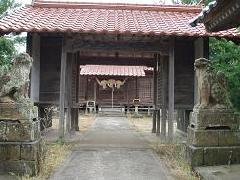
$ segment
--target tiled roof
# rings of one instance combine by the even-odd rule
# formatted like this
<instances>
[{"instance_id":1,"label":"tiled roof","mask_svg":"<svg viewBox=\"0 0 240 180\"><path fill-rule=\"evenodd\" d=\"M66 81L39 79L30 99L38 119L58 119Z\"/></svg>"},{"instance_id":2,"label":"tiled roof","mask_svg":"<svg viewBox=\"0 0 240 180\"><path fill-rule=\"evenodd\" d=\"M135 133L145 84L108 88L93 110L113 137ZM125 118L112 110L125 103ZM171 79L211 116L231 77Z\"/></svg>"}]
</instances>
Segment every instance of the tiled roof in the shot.
<instances>
[{"instance_id":1,"label":"tiled roof","mask_svg":"<svg viewBox=\"0 0 240 180\"><path fill-rule=\"evenodd\" d=\"M145 76L145 70L152 70L145 66L128 66L110 65L83 65L82 67L81 65L80 75L90 75L109 76L131 76L140 77Z\"/></svg>"},{"instance_id":2,"label":"tiled roof","mask_svg":"<svg viewBox=\"0 0 240 180\"><path fill-rule=\"evenodd\" d=\"M239 26L240 24L239 16L240 14L240 3L239 1L235 1L232 5L229 3L233 3L226 0L217 0L210 2L200 13L200 14L191 20L190 23L191 26L194 27L199 23L204 23L206 28L210 31L214 31L213 32L227 29ZM217 12L222 12L220 13L215 13ZM223 7L227 6L226 7L226 8ZM218 16L215 15L218 14Z\"/></svg>"},{"instance_id":3,"label":"tiled roof","mask_svg":"<svg viewBox=\"0 0 240 180\"><path fill-rule=\"evenodd\" d=\"M73 3L49 2L36 0L32 6L23 7L17 10L10 15L3 18L0 22L0 32L4 33L13 32L47 32L78 33L82 32L103 33L114 33L145 34L184 36L209 36L232 37L236 37L236 30L234 29L211 34L206 32L204 25L200 24L195 27L189 26L189 21L199 14L202 9L198 6L168 5L142 5L120 4L91 4L72 2Z\"/></svg>"}]
</instances>

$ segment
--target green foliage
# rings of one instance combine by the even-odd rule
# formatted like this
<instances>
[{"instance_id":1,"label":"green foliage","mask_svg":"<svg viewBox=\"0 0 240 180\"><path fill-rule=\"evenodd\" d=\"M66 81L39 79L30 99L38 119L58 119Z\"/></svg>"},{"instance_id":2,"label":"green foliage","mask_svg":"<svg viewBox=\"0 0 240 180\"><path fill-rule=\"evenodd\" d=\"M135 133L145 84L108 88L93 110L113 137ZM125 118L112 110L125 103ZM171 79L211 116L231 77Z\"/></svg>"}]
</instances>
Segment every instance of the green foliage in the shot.
<instances>
[{"instance_id":1,"label":"green foliage","mask_svg":"<svg viewBox=\"0 0 240 180\"><path fill-rule=\"evenodd\" d=\"M15 49L13 40L5 38L6 37L0 37L0 66L6 66L10 65L11 61L12 58L16 51Z\"/></svg>"},{"instance_id":2,"label":"green foliage","mask_svg":"<svg viewBox=\"0 0 240 180\"><path fill-rule=\"evenodd\" d=\"M6 37L4 36L0 37L0 70L2 70L8 68L10 65L11 61L17 50L16 50L15 46L18 45L24 44L26 40L26 37L14 36L16 37L10 36ZM2 17L4 16L12 9L19 6L19 4L15 3L15 0L0 0L0 17Z\"/></svg>"},{"instance_id":3,"label":"green foliage","mask_svg":"<svg viewBox=\"0 0 240 180\"><path fill-rule=\"evenodd\" d=\"M215 70L223 72L227 78L229 91L231 100L235 108L236 107L239 111L240 109L240 46L235 44L231 41L228 41L224 39L218 40L214 38L210 38L210 59Z\"/></svg>"},{"instance_id":4,"label":"green foliage","mask_svg":"<svg viewBox=\"0 0 240 180\"><path fill-rule=\"evenodd\" d=\"M6 14L9 10L14 8L20 6L19 4L15 3L15 0L0 0L0 17Z\"/></svg>"},{"instance_id":5,"label":"green foliage","mask_svg":"<svg viewBox=\"0 0 240 180\"><path fill-rule=\"evenodd\" d=\"M182 0L182 3L185 4L197 4L202 0ZM204 3L206 5L207 5L212 1L214 0L205 0Z\"/></svg>"}]
</instances>

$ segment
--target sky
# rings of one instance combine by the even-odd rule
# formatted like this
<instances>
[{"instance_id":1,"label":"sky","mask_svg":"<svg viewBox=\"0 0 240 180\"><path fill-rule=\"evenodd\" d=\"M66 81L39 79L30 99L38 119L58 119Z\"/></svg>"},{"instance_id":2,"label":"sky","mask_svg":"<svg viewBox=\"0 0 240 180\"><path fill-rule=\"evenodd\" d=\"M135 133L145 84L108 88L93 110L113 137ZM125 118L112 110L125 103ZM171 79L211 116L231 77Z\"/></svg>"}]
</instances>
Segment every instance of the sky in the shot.
<instances>
[{"instance_id":1,"label":"sky","mask_svg":"<svg viewBox=\"0 0 240 180\"><path fill-rule=\"evenodd\" d=\"M99 2L106 3L106 2L109 3L126 3L141 4L160 4L158 3L162 0L69 0L72 1L87 2L97 2L95 3ZM32 0L16 0L16 2L18 2L22 4L31 4ZM172 4L171 1L172 0L163 0L161 1L165 1L166 4ZM69 1L67 0L57 0L60 1Z\"/></svg>"}]
</instances>

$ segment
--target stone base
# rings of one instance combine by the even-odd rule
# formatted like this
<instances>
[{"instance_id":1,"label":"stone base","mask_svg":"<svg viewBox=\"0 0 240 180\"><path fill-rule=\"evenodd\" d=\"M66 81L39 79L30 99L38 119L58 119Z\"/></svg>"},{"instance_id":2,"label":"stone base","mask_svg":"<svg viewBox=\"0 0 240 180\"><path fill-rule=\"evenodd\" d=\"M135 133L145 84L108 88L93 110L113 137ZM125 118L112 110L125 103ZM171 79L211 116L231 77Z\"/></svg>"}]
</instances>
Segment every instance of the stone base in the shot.
<instances>
[{"instance_id":1,"label":"stone base","mask_svg":"<svg viewBox=\"0 0 240 180\"><path fill-rule=\"evenodd\" d=\"M44 157L44 153L42 144L42 140L36 140L38 141L30 142L25 142L19 143L15 142L0 142L0 173L6 173L10 172L16 174L22 175L27 174L31 176L38 174L40 166L40 157Z\"/></svg>"},{"instance_id":2,"label":"stone base","mask_svg":"<svg viewBox=\"0 0 240 180\"><path fill-rule=\"evenodd\" d=\"M191 127L200 130L200 129L205 130L203 129L220 128L234 130L238 130L239 128L239 120L238 116L234 114L233 110L229 109L194 109L191 115L190 126Z\"/></svg>"},{"instance_id":3,"label":"stone base","mask_svg":"<svg viewBox=\"0 0 240 180\"><path fill-rule=\"evenodd\" d=\"M188 132L187 143L197 147L208 146L240 146L240 131L238 130L195 130L194 128L188 127Z\"/></svg>"},{"instance_id":4,"label":"stone base","mask_svg":"<svg viewBox=\"0 0 240 180\"><path fill-rule=\"evenodd\" d=\"M39 172L39 165L37 161L25 161L19 160L21 161L6 161L0 162L0 173L6 174L9 173L15 173L13 174L21 176L23 175L36 176Z\"/></svg>"},{"instance_id":5,"label":"stone base","mask_svg":"<svg viewBox=\"0 0 240 180\"><path fill-rule=\"evenodd\" d=\"M17 121L7 120L9 121L0 121L0 142L6 141L9 142L28 142L35 141L41 137L39 121L30 121L26 120L26 121L21 123Z\"/></svg>"},{"instance_id":6,"label":"stone base","mask_svg":"<svg viewBox=\"0 0 240 180\"><path fill-rule=\"evenodd\" d=\"M22 122L20 121L25 120L27 119L31 121L32 119L37 117L37 111L33 109L37 107L27 107L32 105L31 104L15 103L0 103L0 120L4 120L17 121Z\"/></svg>"},{"instance_id":7,"label":"stone base","mask_svg":"<svg viewBox=\"0 0 240 180\"><path fill-rule=\"evenodd\" d=\"M239 164L240 162L240 146L217 147L198 147L190 145L186 145L186 157L188 161L192 167L203 166L223 165L234 164Z\"/></svg>"}]
</instances>

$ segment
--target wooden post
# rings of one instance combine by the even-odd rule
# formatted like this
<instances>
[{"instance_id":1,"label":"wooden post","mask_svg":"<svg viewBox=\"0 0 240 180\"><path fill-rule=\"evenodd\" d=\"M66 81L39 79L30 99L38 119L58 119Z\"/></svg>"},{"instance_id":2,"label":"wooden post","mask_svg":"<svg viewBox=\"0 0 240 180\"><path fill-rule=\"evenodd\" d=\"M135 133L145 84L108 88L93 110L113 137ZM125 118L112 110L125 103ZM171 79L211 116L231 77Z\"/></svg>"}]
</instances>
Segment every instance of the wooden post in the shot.
<instances>
[{"instance_id":1,"label":"wooden post","mask_svg":"<svg viewBox=\"0 0 240 180\"><path fill-rule=\"evenodd\" d=\"M156 108L157 104L157 68L155 64L154 68L154 72L153 77L154 81L153 86L154 84L154 91L153 95L154 105L153 117L152 124L152 133L156 133L156 110L157 106Z\"/></svg>"},{"instance_id":2,"label":"wooden post","mask_svg":"<svg viewBox=\"0 0 240 180\"><path fill-rule=\"evenodd\" d=\"M74 54L75 65L78 67L76 67L77 69L76 88L76 103L79 104L79 86L82 84L78 83L81 81L79 81L80 77L80 69L79 56L79 52L78 52ZM75 126L73 127L75 127L75 131L79 131L79 111L78 106L75 110L75 115L74 120L75 124L74 122Z\"/></svg>"},{"instance_id":3,"label":"wooden post","mask_svg":"<svg viewBox=\"0 0 240 180\"><path fill-rule=\"evenodd\" d=\"M62 46L61 63L61 67L60 84L60 104L59 102L60 109L59 126L59 138L62 142L64 140L64 136L65 116L65 92L66 70L66 62L67 58L66 45L65 38L63 38L62 42Z\"/></svg>"},{"instance_id":4,"label":"wooden post","mask_svg":"<svg viewBox=\"0 0 240 180\"><path fill-rule=\"evenodd\" d=\"M185 116L185 110L183 109L178 109L177 111L177 115L176 119L177 123L177 129L183 131L184 131Z\"/></svg>"},{"instance_id":5,"label":"wooden post","mask_svg":"<svg viewBox=\"0 0 240 180\"><path fill-rule=\"evenodd\" d=\"M160 117L161 113L160 115L160 110L157 110L157 128L156 135L159 136L160 134Z\"/></svg>"},{"instance_id":6,"label":"wooden post","mask_svg":"<svg viewBox=\"0 0 240 180\"><path fill-rule=\"evenodd\" d=\"M74 110L74 122L75 126L73 127L75 127L75 131L79 131L79 110L80 109L76 108Z\"/></svg>"},{"instance_id":7,"label":"wooden post","mask_svg":"<svg viewBox=\"0 0 240 180\"><path fill-rule=\"evenodd\" d=\"M161 118L161 135L162 139L166 140L166 126L167 116L166 103L167 95L166 91L167 93L166 87L167 89L167 63L162 57L160 60L160 65L162 78L161 97L162 104L161 115L162 113Z\"/></svg>"},{"instance_id":8,"label":"wooden post","mask_svg":"<svg viewBox=\"0 0 240 180\"><path fill-rule=\"evenodd\" d=\"M168 140L171 142L173 139L173 129L174 111L174 48L175 44L173 39L171 43L170 42L169 57L169 76L168 83L169 81L168 93Z\"/></svg>"},{"instance_id":9,"label":"wooden post","mask_svg":"<svg viewBox=\"0 0 240 180\"><path fill-rule=\"evenodd\" d=\"M95 80L94 82L94 98L95 104L94 109L94 113L96 113L96 99L97 93L96 95L97 91L97 84Z\"/></svg>"},{"instance_id":10,"label":"wooden post","mask_svg":"<svg viewBox=\"0 0 240 180\"><path fill-rule=\"evenodd\" d=\"M157 99L156 106L157 106L156 111L157 111L156 114L156 131L157 135L160 135L160 109L159 104L160 104L159 100L160 100L159 98L161 94L160 95L160 91L159 93L160 89L161 83L160 84L161 78L160 69L159 64L160 56L161 55L157 54L156 70L157 79L157 83L156 87L157 85L156 92Z\"/></svg>"},{"instance_id":11,"label":"wooden post","mask_svg":"<svg viewBox=\"0 0 240 180\"><path fill-rule=\"evenodd\" d=\"M151 114L150 110L150 106L148 106L148 108L147 115L150 116Z\"/></svg>"},{"instance_id":12,"label":"wooden post","mask_svg":"<svg viewBox=\"0 0 240 180\"><path fill-rule=\"evenodd\" d=\"M66 98L67 104L67 115L66 124L66 128L68 135L70 135L71 127L71 122L73 117L72 116L72 104L73 106L72 101L72 72L73 56L72 54L69 54L69 59L67 61L67 70L66 77L67 75L66 89L67 87L66 91L66 95L67 99Z\"/></svg>"},{"instance_id":13,"label":"wooden post","mask_svg":"<svg viewBox=\"0 0 240 180\"><path fill-rule=\"evenodd\" d=\"M156 115L157 117L156 113L157 113L154 107L153 114L153 124L151 125L153 125L152 129L152 133L156 133Z\"/></svg>"}]
</instances>

